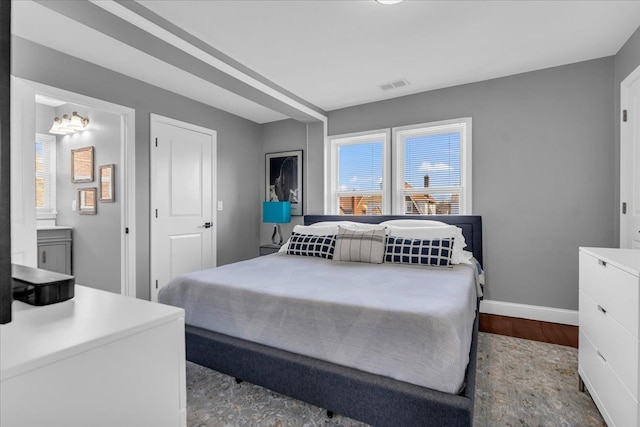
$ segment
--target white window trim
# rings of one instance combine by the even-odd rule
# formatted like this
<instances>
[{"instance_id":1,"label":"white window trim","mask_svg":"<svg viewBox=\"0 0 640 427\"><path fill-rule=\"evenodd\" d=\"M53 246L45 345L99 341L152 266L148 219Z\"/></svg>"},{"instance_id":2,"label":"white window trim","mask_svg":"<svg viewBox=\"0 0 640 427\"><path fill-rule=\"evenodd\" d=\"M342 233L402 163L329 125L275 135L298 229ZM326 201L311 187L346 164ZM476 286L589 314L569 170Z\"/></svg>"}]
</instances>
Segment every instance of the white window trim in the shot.
<instances>
[{"instance_id":1,"label":"white window trim","mask_svg":"<svg viewBox=\"0 0 640 427\"><path fill-rule=\"evenodd\" d=\"M338 188L338 148L342 146L372 142L383 138L383 157L382 198L383 202L382 207L383 214L386 215L391 212L391 189L389 177L390 169L390 153L389 151L391 131L390 128L331 136L326 139L325 150L326 159L325 186L328 190L325 194L325 213L339 215L339 205L338 200L340 196L365 195L369 195L380 194L380 191L374 190L357 192L341 192Z\"/></svg>"},{"instance_id":2,"label":"white window trim","mask_svg":"<svg viewBox=\"0 0 640 427\"><path fill-rule=\"evenodd\" d=\"M462 128L460 146L461 163L460 167L462 192L461 197L461 215L469 215L473 213L472 202L473 197L472 180L472 117L467 117L399 127L343 134L328 137L325 141L325 213L339 215L338 197L342 196L379 194L379 191L343 192L338 191L338 146L361 143L378 139L384 134L383 155L383 215L394 214L405 215L405 194L424 194L424 188L410 189L404 189L404 138L414 135L437 134L450 129L455 130ZM449 193L460 190L458 187L439 187L430 189L430 193L436 194ZM402 189L398 186L402 182Z\"/></svg>"},{"instance_id":3,"label":"white window trim","mask_svg":"<svg viewBox=\"0 0 640 427\"><path fill-rule=\"evenodd\" d=\"M57 216L56 195L56 191L57 187L56 183L57 169L57 141L55 136L47 134L36 133L35 138L35 142L43 142L54 145L49 151L50 155L49 157L50 163L49 161L50 178L49 182L51 186L50 199L50 208L36 208L36 216L37 220L55 220Z\"/></svg>"},{"instance_id":4,"label":"white window trim","mask_svg":"<svg viewBox=\"0 0 640 427\"><path fill-rule=\"evenodd\" d=\"M404 215L405 202L404 197L406 193L424 194L424 189L408 190L403 188L404 184L404 138L416 135L437 134L450 129L457 129L462 128L460 145L461 159L461 183L463 190L461 200L461 215L469 215L473 212L472 205L472 121L470 117L425 123L392 128L392 147L391 151L393 159L392 187L394 195L393 214ZM451 192L452 188L441 187L429 190L434 194Z\"/></svg>"}]
</instances>

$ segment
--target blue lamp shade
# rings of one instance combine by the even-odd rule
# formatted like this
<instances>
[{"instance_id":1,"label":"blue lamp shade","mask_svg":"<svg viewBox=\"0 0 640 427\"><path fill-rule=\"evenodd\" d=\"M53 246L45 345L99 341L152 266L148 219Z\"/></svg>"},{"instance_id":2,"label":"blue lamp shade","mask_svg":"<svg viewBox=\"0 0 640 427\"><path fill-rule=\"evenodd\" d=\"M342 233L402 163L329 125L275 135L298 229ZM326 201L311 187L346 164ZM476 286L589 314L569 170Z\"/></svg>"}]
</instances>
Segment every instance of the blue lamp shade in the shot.
<instances>
[{"instance_id":1,"label":"blue lamp shade","mask_svg":"<svg viewBox=\"0 0 640 427\"><path fill-rule=\"evenodd\" d=\"M289 223L291 220L291 204L288 200L284 202L263 202L263 222L268 223L273 223L277 224L282 223Z\"/></svg>"}]
</instances>

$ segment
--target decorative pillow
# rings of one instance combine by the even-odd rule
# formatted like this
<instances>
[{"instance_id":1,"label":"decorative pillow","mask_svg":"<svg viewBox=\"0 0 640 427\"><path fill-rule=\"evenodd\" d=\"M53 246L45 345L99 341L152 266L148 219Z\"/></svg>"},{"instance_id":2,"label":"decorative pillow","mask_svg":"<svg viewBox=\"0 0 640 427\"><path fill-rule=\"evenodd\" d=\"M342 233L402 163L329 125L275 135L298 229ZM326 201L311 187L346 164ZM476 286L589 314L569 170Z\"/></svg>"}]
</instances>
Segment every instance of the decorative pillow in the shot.
<instances>
[{"instance_id":1,"label":"decorative pillow","mask_svg":"<svg viewBox=\"0 0 640 427\"><path fill-rule=\"evenodd\" d=\"M319 257L329 259L333 257L336 240L336 235L310 235L293 232L289 240L286 254L293 255Z\"/></svg>"},{"instance_id":2,"label":"decorative pillow","mask_svg":"<svg viewBox=\"0 0 640 427\"><path fill-rule=\"evenodd\" d=\"M322 236L333 235L337 234L338 229L338 225L327 225L323 226L314 224L309 226L303 225L295 225L292 231L296 233L301 234L317 236ZM286 254L290 242L289 238L280 248L279 252L285 252Z\"/></svg>"},{"instance_id":3,"label":"decorative pillow","mask_svg":"<svg viewBox=\"0 0 640 427\"><path fill-rule=\"evenodd\" d=\"M385 262L390 263L409 264L439 266L451 266L454 242L455 238L446 238L430 240L425 240L405 238L394 236L388 236L387 241L385 255Z\"/></svg>"},{"instance_id":4,"label":"decorative pillow","mask_svg":"<svg viewBox=\"0 0 640 427\"><path fill-rule=\"evenodd\" d=\"M390 225L388 235L410 239L429 240L433 240L447 238L455 238L454 243L451 264L461 264L459 263L471 264L472 253L464 250L467 244L460 228L452 225L425 227L399 227Z\"/></svg>"},{"instance_id":5,"label":"decorative pillow","mask_svg":"<svg viewBox=\"0 0 640 427\"><path fill-rule=\"evenodd\" d=\"M369 230L353 230L339 226L338 231L333 259L335 261L363 262L370 263L382 263L384 260L384 255L386 236L386 228L381 228Z\"/></svg>"}]
</instances>

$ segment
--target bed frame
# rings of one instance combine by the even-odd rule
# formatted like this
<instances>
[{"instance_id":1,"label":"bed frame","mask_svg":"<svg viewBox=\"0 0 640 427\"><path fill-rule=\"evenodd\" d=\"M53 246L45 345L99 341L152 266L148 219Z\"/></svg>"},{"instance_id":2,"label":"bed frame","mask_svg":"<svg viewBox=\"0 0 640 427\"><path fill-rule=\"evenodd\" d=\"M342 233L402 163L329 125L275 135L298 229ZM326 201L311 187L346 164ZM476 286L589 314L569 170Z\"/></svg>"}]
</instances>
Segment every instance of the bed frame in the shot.
<instances>
[{"instance_id":1,"label":"bed frame","mask_svg":"<svg viewBox=\"0 0 640 427\"><path fill-rule=\"evenodd\" d=\"M473 422L478 326L478 315L476 315L468 364L465 374L465 388L458 394L450 394L342 366L192 326L186 325L186 355L188 360L198 364L326 409L330 413L338 413L377 426L472 426ZM480 216L337 216L313 215L304 217L305 226L322 221L349 220L370 223L377 223L391 219L419 219L441 221L461 227L468 246L467 250L471 249L476 259L482 263L482 225Z\"/></svg>"}]
</instances>

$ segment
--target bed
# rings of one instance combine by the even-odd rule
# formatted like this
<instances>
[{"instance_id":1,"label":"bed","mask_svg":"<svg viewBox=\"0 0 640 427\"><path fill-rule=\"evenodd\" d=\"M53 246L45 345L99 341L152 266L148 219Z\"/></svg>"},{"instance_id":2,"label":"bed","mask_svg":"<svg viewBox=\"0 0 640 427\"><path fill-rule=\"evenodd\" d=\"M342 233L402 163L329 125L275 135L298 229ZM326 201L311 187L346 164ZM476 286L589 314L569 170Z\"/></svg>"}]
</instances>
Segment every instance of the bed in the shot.
<instances>
[{"instance_id":1,"label":"bed","mask_svg":"<svg viewBox=\"0 0 640 427\"><path fill-rule=\"evenodd\" d=\"M472 425L478 326L477 311L479 293L465 284L469 279L447 281L450 276L468 277L473 267L431 268L434 282L443 282L440 288L415 285L424 270L416 267L378 264L374 270L361 263L337 263L325 259L275 254L209 271L191 273L173 281L160 294L159 301L184 307L186 311L186 340L187 360L364 422L377 426ZM411 216L415 219L442 221L460 228L475 259L482 264L482 235L481 218L477 216ZM454 319L422 316L422 309L432 300L443 307L431 306L430 311L450 311ZM342 216L305 216L305 225L346 219ZM375 223L408 217L392 216L347 218L362 223ZM401 276L403 297L384 294L394 291L388 284ZM429 292L446 293L458 285L462 293L452 293L448 299ZM347 329L333 322L333 318L346 319ZM429 346L445 352L446 357L429 350ZM386 315L397 299L392 318ZM335 277L348 279L348 287L338 281ZM264 270L265 280L254 280ZM304 322L314 332L305 333ZM374 291L367 294L365 286Z\"/></svg>"}]
</instances>

